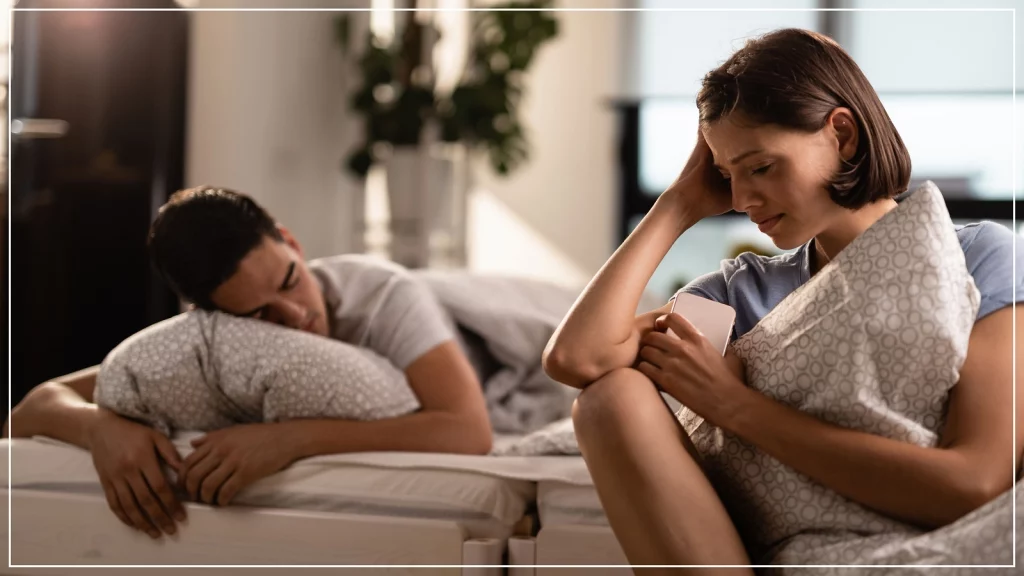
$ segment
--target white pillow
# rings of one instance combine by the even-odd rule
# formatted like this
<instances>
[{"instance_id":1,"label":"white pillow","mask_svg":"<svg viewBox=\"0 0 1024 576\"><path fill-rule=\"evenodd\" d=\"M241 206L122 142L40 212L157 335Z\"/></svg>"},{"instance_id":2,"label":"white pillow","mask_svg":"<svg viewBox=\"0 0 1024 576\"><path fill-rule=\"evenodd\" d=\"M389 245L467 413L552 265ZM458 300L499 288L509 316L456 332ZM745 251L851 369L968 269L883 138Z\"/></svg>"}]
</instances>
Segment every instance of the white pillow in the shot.
<instances>
[{"instance_id":1,"label":"white pillow","mask_svg":"<svg viewBox=\"0 0 1024 576\"><path fill-rule=\"evenodd\" d=\"M329 418L369 420L393 417L416 411L420 406L402 371L371 350L253 319L197 310L185 313L153 325L122 342L104 360L96 383L95 402L120 414L146 423L169 435L175 430L212 430L248 422L269 422L301 418Z\"/></svg>"}]
</instances>

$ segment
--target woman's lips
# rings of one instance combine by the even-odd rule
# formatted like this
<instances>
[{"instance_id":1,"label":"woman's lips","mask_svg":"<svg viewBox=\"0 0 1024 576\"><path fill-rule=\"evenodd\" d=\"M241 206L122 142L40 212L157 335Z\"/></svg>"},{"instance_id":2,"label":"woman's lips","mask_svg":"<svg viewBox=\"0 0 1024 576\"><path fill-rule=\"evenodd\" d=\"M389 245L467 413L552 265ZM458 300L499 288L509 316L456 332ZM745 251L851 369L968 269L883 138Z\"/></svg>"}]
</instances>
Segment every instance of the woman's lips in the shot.
<instances>
[{"instance_id":1,"label":"woman's lips","mask_svg":"<svg viewBox=\"0 0 1024 576\"><path fill-rule=\"evenodd\" d=\"M763 222L758 225L759 230L763 233L768 233L774 228L784 215L780 215L773 218Z\"/></svg>"}]
</instances>

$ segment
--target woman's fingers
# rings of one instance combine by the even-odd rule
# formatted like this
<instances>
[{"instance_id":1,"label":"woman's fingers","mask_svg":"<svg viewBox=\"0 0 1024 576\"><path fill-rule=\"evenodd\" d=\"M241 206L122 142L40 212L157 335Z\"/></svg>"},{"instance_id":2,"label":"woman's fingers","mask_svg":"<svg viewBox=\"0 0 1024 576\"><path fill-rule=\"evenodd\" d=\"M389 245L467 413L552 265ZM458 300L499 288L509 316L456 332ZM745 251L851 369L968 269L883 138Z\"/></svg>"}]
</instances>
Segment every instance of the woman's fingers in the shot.
<instances>
[{"instance_id":1,"label":"woman's fingers","mask_svg":"<svg viewBox=\"0 0 1024 576\"><path fill-rule=\"evenodd\" d=\"M673 350L678 350L680 347L680 339L661 332L651 331L642 338L641 345L653 347L667 352Z\"/></svg>"},{"instance_id":2,"label":"woman's fingers","mask_svg":"<svg viewBox=\"0 0 1024 576\"><path fill-rule=\"evenodd\" d=\"M667 366L669 358L664 351L652 346L642 346L639 353L641 359L661 369L665 369Z\"/></svg>"},{"instance_id":3,"label":"woman's fingers","mask_svg":"<svg viewBox=\"0 0 1024 576\"><path fill-rule=\"evenodd\" d=\"M642 361L637 366L637 370L649 378L653 382L660 387L662 386L663 376L663 372L661 369L647 361Z\"/></svg>"}]
</instances>

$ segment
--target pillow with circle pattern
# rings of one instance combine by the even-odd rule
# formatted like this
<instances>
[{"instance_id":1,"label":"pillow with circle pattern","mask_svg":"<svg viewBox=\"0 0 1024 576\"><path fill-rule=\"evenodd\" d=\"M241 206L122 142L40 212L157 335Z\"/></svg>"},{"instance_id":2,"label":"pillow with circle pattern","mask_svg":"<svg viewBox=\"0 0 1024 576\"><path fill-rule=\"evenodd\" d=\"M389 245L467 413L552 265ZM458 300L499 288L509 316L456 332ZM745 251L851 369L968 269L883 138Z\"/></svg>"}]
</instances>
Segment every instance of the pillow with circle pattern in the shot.
<instances>
[{"instance_id":1,"label":"pillow with circle pattern","mask_svg":"<svg viewBox=\"0 0 1024 576\"><path fill-rule=\"evenodd\" d=\"M124 416L146 423L169 435L176 430L213 430L241 423L268 422L304 418L332 418L358 420L373 420L398 416L418 410L419 404L402 371L373 351L312 334L253 319L232 316L225 313L193 310L146 328L118 345L103 361L96 383L95 402Z\"/></svg>"}]
</instances>

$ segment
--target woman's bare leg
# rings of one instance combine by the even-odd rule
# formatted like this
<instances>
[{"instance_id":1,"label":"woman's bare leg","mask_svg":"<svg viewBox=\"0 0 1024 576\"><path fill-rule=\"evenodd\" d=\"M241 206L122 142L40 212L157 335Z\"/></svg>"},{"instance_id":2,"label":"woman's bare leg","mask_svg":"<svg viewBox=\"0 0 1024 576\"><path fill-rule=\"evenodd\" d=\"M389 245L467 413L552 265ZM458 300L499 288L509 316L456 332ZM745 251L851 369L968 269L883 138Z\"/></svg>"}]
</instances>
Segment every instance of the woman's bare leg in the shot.
<instances>
[{"instance_id":1,"label":"woman's bare leg","mask_svg":"<svg viewBox=\"0 0 1024 576\"><path fill-rule=\"evenodd\" d=\"M716 493L692 455L692 444L650 380L634 369L619 369L590 385L580 394L573 407L573 420L579 445L612 528L631 564L708 565L747 565L749 560L736 529ZM714 573L752 574L750 567L732 570L714 569Z\"/></svg>"}]
</instances>

